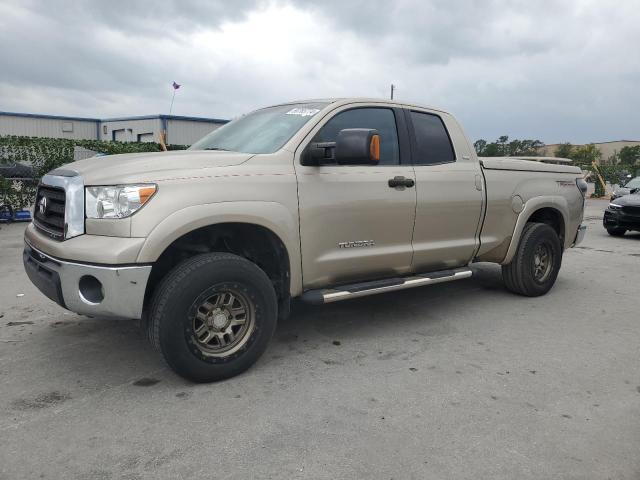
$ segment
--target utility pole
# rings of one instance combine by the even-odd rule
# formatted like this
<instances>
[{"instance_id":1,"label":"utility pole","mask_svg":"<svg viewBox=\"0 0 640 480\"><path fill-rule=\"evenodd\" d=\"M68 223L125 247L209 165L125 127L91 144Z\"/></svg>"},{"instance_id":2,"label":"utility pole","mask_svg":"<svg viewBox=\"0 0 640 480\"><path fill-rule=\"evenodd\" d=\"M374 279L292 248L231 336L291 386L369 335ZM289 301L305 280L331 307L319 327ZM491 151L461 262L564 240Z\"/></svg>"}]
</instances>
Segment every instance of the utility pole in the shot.
<instances>
[{"instance_id":1,"label":"utility pole","mask_svg":"<svg viewBox=\"0 0 640 480\"><path fill-rule=\"evenodd\" d=\"M391 84L390 93L390 99L393 100L394 96L395 85L393 84Z\"/></svg>"}]
</instances>

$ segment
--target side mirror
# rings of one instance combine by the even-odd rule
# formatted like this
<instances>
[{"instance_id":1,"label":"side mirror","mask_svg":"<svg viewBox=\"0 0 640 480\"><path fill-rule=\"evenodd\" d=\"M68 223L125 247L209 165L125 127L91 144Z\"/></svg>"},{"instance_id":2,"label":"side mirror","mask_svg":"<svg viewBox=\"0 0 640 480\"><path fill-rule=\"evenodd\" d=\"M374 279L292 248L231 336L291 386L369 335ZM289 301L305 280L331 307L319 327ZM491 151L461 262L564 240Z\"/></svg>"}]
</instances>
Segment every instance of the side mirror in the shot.
<instances>
[{"instance_id":1,"label":"side mirror","mask_svg":"<svg viewBox=\"0 0 640 480\"><path fill-rule=\"evenodd\" d=\"M373 165L378 164L380 157L380 136L377 130L372 129L354 128L352 129L344 129L339 132L336 143L335 156L336 162L341 165Z\"/></svg>"},{"instance_id":2,"label":"side mirror","mask_svg":"<svg viewBox=\"0 0 640 480\"><path fill-rule=\"evenodd\" d=\"M380 135L377 130L373 129L354 128L352 129L344 129L339 132L336 142L317 142L309 144L303 153L301 160L301 164L307 166L315 166L331 164L348 165L373 165L378 164L380 157Z\"/></svg>"}]
</instances>

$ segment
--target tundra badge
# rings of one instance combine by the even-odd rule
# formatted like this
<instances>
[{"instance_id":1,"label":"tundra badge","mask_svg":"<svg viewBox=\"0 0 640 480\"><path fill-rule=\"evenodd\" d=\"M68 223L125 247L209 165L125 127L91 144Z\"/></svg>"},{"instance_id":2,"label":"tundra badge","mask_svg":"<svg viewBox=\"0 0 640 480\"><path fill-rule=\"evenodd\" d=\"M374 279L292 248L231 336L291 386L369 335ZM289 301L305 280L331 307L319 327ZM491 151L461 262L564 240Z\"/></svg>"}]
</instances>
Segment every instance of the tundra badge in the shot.
<instances>
[{"instance_id":1,"label":"tundra badge","mask_svg":"<svg viewBox=\"0 0 640 480\"><path fill-rule=\"evenodd\" d=\"M372 240L360 240L358 241L354 241L340 242L337 244L338 248L347 248L366 247L370 247L375 245L375 242Z\"/></svg>"}]
</instances>

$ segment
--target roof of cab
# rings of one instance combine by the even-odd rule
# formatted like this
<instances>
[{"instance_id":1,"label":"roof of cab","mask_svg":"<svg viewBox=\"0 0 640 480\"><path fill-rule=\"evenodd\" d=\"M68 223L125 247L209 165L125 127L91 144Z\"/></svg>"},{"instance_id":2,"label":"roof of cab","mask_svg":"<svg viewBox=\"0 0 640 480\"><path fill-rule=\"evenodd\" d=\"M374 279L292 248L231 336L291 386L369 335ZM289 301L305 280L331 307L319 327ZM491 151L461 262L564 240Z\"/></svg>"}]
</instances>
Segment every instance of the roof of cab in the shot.
<instances>
[{"instance_id":1,"label":"roof of cab","mask_svg":"<svg viewBox=\"0 0 640 480\"><path fill-rule=\"evenodd\" d=\"M364 97L337 97L335 98L311 99L304 99L281 103L273 106L297 104L322 103L344 105L355 103L383 103L408 107L413 107L426 109L443 113L448 113L448 112L440 108L399 100L394 100L378 98Z\"/></svg>"}]
</instances>

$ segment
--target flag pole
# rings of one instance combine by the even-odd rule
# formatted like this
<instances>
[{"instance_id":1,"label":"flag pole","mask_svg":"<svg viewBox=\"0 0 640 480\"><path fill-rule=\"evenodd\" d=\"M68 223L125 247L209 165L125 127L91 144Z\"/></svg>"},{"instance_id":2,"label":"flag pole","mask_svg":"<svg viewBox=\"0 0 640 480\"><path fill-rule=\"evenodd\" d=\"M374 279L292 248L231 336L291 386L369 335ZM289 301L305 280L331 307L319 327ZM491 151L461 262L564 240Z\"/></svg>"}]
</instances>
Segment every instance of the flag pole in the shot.
<instances>
[{"instance_id":1,"label":"flag pole","mask_svg":"<svg viewBox=\"0 0 640 480\"><path fill-rule=\"evenodd\" d=\"M167 137L166 126L166 119L164 123L165 127L160 133L159 137L159 142L161 147L163 151L167 151L166 141ZM177 89L182 86L173 81L172 85L173 89L173 93L171 102L170 107L169 115L171 115Z\"/></svg>"},{"instance_id":2,"label":"flag pole","mask_svg":"<svg viewBox=\"0 0 640 480\"><path fill-rule=\"evenodd\" d=\"M174 88L171 102L169 115L171 115L172 111L172 109L174 102L176 91L177 89Z\"/></svg>"}]
</instances>

